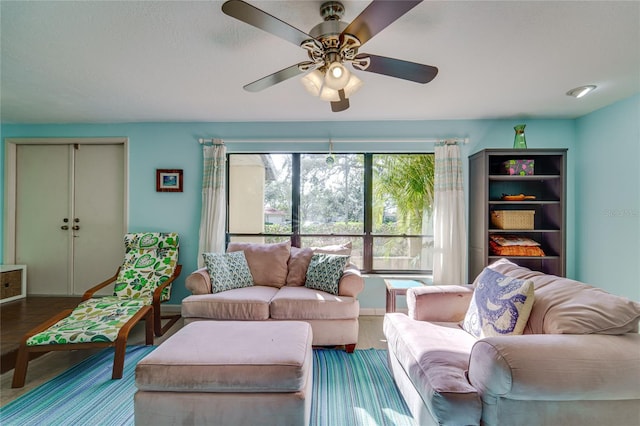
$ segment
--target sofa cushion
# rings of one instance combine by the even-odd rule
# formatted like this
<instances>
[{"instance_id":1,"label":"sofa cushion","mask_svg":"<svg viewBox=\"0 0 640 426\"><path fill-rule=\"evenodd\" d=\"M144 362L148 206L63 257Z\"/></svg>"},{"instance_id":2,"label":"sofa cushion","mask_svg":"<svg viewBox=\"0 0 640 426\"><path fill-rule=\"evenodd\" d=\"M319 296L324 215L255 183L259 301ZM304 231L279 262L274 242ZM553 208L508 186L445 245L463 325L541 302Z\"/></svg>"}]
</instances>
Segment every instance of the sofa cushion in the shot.
<instances>
[{"instance_id":1,"label":"sofa cushion","mask_svg":"<svg viewBox=\"0 0 640 426\"><path fill-rule=\"evenodd\" d=\"M336 255L320 253L321 254L314 254L308 267L306 277L305 286L312 289L321 290L336 295L338 294L338 285L344 269L348 262L349 256L341 255Z\"/></svg>"},{"instance_id":2,"label":"sofa cushion","mask_svg":"<svg viewBox=\"0 0 640 426\"><path fill-rule=\"evenodd\" d=\"M476 341L474 337L460 328L457 323L439 323L413 320L401 313L387 313L384 319L384 333L388 343L389 350L401 365L434 418L444 425L464 425L479 424L482 409L481 401L476 389L470 385L466 377L471 349Z\"/></svg>"},{"instance_id":3,"label":"sofa cushion","mask_svg":"<svg viewBox=\"0 0 640 426\"><path fill-rule=\"evenodd\" d=\"M552 275L548 275L519 266L505 259L502 259L489 266L494 270L509 276L533 281L535 290L535 300L528 323L525 329L525 334L539 334L543 333L552 334L614 334L637 333L640 316L640 304L629 299L611 294L601 289L590 286L577 281Z\"/></svg>"},{"instance_id":4,"label":"sofa cushion","mask_svg":"<svg viewBox=\"0 0 640 426\"><path fill-rule=\"evenodd\" d=\"M265 320L269 319L269 303L278 291L278 289L267 286L253 286L249 287L230 290L215 294L195 295L189 296L182 300L182 316L185 318L205 318L215 320Z\"/></svg>"},{"instance_id":5,"label":"sofa cushion","mask_svg":"<svg viewBox=\"0 0 640 426\"><path fill-rule=\"evenodd\" d=\"M212 293L216 293L232 289L247 287L253 285L252 275L247 263L244 252L236 252L232 253L203 253L204 261L211 279L211 285Z\"/></svg>"},{"instance_id":6,"label":"sofa cushion","mask_svg":"<svg viewBox=\"0 0 640 426\"><path fill-rule=\"evenodd\" d=\"M313 250L309 248L305 248L291 247L290 256L288 262L288 272L286 280L286 286L303 286L305 283L307 270L313 254Z\"/></svg>"},{"instance_id":7,"label":"sofa cushion","mask_svg":"<svg viewBox=\"0 0 640 426\"><path fill-rule=\"evenodd\" d=\"M270 314L272 319L284 320L307 320L340 319L349 319L358 318L359 312L359 304L356 298L344 296L333 295L319 290L311 289L304 287L287 287L280 288L271 301L270 308Z\"/></svg>"},{"instance_id":8,"label":"sofa cushion","mask_svg":"<svg viewBox=\"0 0 640 426\"><path fill-rule=\"evenodd\" d=\"M534 290L532 281L518 279L513 277L506 276L489 268L485 268L474 281L475 289L463 323L463 328L477 338L504 335L517 335L522 334L530 314L534 301Z\"/></svg>"},{"instance_id":9,"label":"sofa cushion","mask_svg":"<svg viewBox=\"0 0 640 426\"><path fill-rule=\"evenodd\" d=\"M226 252L244 251L253 279L254 284L274 287L279 288L285 285L288 271L287 263L290 256L290 251L291 245L290 241L273 244L263 244L236 242L230 243Z\"/></svg>"}]
</instances>

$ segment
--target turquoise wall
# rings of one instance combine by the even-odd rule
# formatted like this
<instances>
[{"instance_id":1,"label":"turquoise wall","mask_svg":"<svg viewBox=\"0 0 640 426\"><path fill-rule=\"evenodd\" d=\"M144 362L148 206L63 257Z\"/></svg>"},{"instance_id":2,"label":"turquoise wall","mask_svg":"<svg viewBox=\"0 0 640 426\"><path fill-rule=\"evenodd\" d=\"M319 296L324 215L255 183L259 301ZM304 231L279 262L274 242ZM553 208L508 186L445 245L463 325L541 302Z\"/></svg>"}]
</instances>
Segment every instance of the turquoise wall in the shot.
<instances>
[{"instance_id":1,"label":"turquoise wall","mask_svg":"<svg viewBox=\"0 0 640 426\"><path fill-rule=\"evenodd\" d=\"M302 150L328 152L328 142L298 142L299 139L329 138L344 139L369 139L382 141L366 143L334 143L334 151L386 151L433 152L433 143L386 143L385 139L468 137L471 142L461 148L467 181L466 159L468 155L485 148L508 148L512 146L515 124L526 123L527 144L532 148L568 148L568 183L567 276L576 277L576 197L577 151L581 145L576 128L576 120L547 120L501 119L497 120L398 121L380 122L299 122L151 123L32 125L6 124L1 127L1 137L109 137L124 136L129 138L129 231L133 232L146 230L175 231L181 234L180 260L185 270L174 291L171 302L176 304L188 294L183 284L187 274L196 268L199 222L201 203L200 181L202 170L202 156L198 138L220 137L227 140L228 152L288 152ZM155 193L155 168L184 168L184 193ZM360 298L362 308L384 309L384 286L381 278L368 278L366 288ZM637 269L620 269L620 276L638 277ZM622 120L627 120L629 106L624 102L619 107ZM605 242L613 243L627 234L607 235ZM622 294L627 290L613 285L612 292ZM252 140L253 142L233 142L232 139ZM272 143L273 139L282 139L282 143ZM1 146L0 157L4 155L4 145Z\"/></svg>"},{"instance_id":2,"label":"turquoise wall","mask_svg":"<svg viewBox=\"0 0 640 426\"><path fill-rule=\"evenodd\" d=\"M577 279L635 300L640 299L640 94L630 98L599 110L576 120L576 131L578 143L576 147L577 180L576 185L576 247L575 256Z\"/></svg>"}]
</instances>

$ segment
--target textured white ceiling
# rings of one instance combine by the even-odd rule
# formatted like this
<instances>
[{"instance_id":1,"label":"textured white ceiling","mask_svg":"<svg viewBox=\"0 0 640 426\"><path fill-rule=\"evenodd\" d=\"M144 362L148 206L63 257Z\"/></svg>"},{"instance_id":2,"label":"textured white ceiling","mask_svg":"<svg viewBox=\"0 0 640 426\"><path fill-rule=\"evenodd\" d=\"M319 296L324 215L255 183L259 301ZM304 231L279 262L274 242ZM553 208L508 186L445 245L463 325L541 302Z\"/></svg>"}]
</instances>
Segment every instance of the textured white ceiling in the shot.
<instances>
[{"instance_id":1,"label":"textured white ceiling","mask_svg":"<svg viewBox=\"0 0 640 426\"><path fill-rule=\"evenodd\" d=\"M243 85L306 59L306 53L300 47L222 14L220 1L0 1L1 60L1 120L8 123L198 121L268 121L463 119L510 117L578 117L640 91L640 1L424 1L367 43L359 51L438 66L439 74L430 84L422 85L390 77L356 71L366 85L351 98L351 109L333 114L328 104L307 94L297 77L255 94L242 90ZM252 4L306 32L322 20L319 14L320 1L248 1ZM586 84L598 84L598 89L589 96L579 100L564 95L570 88ZM345 1L345 21L350 22L365 8L369 1Z\"/></svg>"}]
</instances>

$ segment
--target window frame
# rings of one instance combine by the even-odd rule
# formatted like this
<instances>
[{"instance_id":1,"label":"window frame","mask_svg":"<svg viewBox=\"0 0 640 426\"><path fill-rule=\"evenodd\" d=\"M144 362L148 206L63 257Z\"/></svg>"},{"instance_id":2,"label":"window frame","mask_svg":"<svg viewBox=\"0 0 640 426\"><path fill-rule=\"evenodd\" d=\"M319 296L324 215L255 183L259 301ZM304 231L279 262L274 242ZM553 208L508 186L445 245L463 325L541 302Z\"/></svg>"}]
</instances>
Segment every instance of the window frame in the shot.
<instances>
[{"instance_id":1,"label":"window frame","mask_svg":"<svg viewBox=\"0 0 640 426\"><path fill-rule=\"evenodd\" d=\"M363 214L364 228L363 234L308 234L300 232L301 169L301 155L306 154L321 154L314 152L279 152L278 155L292 155L291 168L291 233L276 234L272 233L229 233L229 190L230 166L225 169L226 213L225 236L226 247L230 242L232 237L258 237L289 238L293 247L300 247L302 238L309 237L327 237L332 238L339 237L363 239L361 272L372 274L416 275L432 274L433 270L413 269L373 269L373 256L374 238L433 238L433 235L417 234L372 234L373 224L373 155L436 155L432 152L341 152L340 154L364 155L364 174L363 178L364 186L364 216ZM226 164L230 165L230 157L234 155L255 155L266 154L262 152L238 152L226 154Z\"/></svg>"}]
</instances>

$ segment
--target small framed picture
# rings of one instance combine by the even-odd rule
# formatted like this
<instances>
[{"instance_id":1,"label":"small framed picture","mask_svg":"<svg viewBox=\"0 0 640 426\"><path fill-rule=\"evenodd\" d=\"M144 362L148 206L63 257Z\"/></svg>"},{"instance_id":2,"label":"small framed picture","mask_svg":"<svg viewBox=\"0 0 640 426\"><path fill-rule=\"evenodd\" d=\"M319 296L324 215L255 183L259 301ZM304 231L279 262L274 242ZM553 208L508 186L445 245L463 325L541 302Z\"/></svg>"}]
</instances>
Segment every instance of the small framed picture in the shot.
<instances>
[{"instance_id":1,"label":"small framed picture","mask_svg":"<svg viewBox=\"0 0 640 426\"><path fill-rule=\"evenodd\" d=\"M156 192L183 192L183 169L156 169Z\"/></svg>"}]
</instances>

